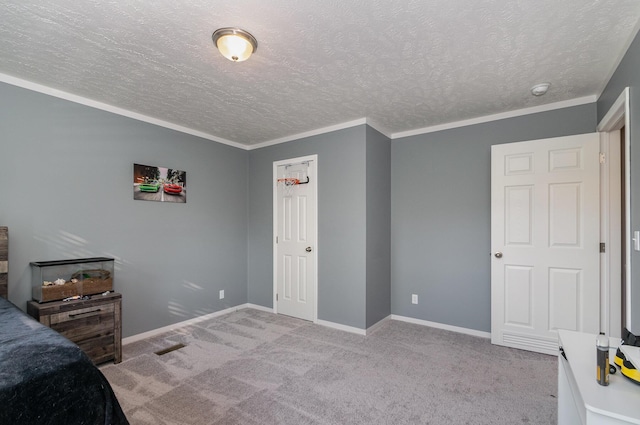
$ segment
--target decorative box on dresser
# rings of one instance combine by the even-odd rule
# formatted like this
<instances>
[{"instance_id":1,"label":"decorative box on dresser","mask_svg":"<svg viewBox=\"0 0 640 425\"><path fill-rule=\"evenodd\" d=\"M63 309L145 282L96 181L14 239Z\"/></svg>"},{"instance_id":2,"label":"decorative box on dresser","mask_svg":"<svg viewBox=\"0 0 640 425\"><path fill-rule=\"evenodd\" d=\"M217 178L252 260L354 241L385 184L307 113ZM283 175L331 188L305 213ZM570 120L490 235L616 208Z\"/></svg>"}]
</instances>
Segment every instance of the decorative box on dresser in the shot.
<instances>
[{"instance_id":1,"label":"decorative box on dresser","mask_svg":"<svg viewBox=\"0 0 640 425\"><path fill-rule=\"evenodd\" d=\"M105 295L94 295L87 300L58 301L43 303L32 301L27 302L27 313L41 323L57 331L75 343L97 364L112 360L117 364L122 361L121 313L121 294L116 292Z\"/></svg>"}]
</instances>

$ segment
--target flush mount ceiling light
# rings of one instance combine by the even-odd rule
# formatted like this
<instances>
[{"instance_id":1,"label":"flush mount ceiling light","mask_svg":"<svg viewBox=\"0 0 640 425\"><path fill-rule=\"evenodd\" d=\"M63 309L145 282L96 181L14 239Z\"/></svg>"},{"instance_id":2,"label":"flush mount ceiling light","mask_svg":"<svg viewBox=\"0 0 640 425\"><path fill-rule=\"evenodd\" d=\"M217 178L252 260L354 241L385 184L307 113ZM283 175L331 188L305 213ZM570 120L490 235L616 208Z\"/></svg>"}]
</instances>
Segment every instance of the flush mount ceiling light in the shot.
<instances>
[{"instance_id":1,"label":"flush mount ceiling light","mask_svg":"<svg viewBox=\"0 0 640 425\"><path fill-rule=\"evenodd\" d=\"M239 62L246 60L257 50L257 40L249 33L243 29L228 27L230 28L221 28L215 31L212 35L213 42L223 56L232 61Z\"/></svg>"},{"instance_id":2,"label":"flush mount ceiling light","mask_svg":"<svg viewBox=\"0 0 640 425\"><path fill-rule=\"evenodd\" d=\"M541 96L545 94L548 90L550 86L550 83L541 83L534 85L531 89L531 94L535 96Z\"/></svg>"}]
</instances>

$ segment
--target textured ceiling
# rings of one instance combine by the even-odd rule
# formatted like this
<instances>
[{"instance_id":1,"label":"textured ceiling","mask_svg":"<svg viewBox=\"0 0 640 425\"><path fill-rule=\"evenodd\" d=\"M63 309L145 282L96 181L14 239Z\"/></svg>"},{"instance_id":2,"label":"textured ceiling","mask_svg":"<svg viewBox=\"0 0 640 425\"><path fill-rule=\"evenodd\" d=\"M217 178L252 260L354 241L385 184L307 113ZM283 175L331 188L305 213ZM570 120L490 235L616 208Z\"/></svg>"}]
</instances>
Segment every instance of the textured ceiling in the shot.
<instances>
[{"instance_id":1,"label":"textured ceiling","mask_svg":"<svg viewBox=\"0 0 640 425\"><path fill-rule=\"evenodd\" d=\"M366 117L389 134L599 94L636 29L640 15L639 0L265 0L126 0L62 0L48 1L0 0L0 73L162 120L243 145L253 145ZM215 28L239 25L259 39L257 53L244 63L232 63L221 56L214 48L210 37ZM548 94L537 99L529 94L530 86L548 80L552 85Z\"/></svg>"}]
</instances>

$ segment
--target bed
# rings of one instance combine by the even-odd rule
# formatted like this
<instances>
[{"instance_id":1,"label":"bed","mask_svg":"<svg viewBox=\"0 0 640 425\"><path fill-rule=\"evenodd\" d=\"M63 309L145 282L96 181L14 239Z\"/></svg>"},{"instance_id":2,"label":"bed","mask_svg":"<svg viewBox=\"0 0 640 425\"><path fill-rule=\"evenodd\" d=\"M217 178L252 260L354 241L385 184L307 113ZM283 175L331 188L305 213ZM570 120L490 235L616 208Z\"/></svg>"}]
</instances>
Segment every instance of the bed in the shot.
<instances>
[{"instance_id":1,"label":"bed","mask_svg":"<svg viewBox=\"0 0 640 425\"><path fill-rule=\"evenodd\" d=\"M0 296L0 424L14 424L27 425L31 424L66 425L82 424L86 425L107 424L115 425L129 424L106 378L79 347L53 330L37 322L6 299Z\"/></svg>"}]
</instances>

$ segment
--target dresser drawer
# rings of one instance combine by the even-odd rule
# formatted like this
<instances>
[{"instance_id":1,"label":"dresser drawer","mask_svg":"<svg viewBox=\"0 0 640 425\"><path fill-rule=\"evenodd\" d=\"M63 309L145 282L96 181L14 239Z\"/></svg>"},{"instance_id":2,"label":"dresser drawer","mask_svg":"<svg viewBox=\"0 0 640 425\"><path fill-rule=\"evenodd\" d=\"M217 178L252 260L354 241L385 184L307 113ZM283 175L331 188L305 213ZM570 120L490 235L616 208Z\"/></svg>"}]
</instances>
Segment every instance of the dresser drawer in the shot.
<instances>
[{"instance_id":1,"label":"dresser drawer","mask_svg":"<svg viewBox=\"0 0 640 425\"><path fill-rule=\"evenodd\" d=\"M113 335L114 327L114 308L113 304L99 306L82 309L62 313L52 314L50 327L54 329L72 341L78 343L82 341L100 336Z\"/></svg>"},{"instance_id":2,"label":"dresser drawer","mask_svg":"<svg viewBox=\"0 0 640 425\"><path fill-rule=\"evenodd\" d=\"M109 360L115 360L115 352L116 348L113 334L105 336L97 336L77 342L75 343L97 364L99 364Z\"/></svg>"},{"instance_id":3,"label":"dresser drawer","mask_svg":"<svg viewBox=\"0 0 640 425\"><path fill-rule=\"evenodd\" d=\"M94 297L89 300L66 302L39 303L31 301L26 304L28 313L44 324L55 330L79 346L97 364L110 360L117 363L121 361L121 294L113 293L106 296Z\"/></svg>"},{"instance_id":4,"label":"dresser drawer","mask_svg":"<svg viewBox=\"0 0 640 425\"><path fill-rule=\"evenodd\" d=\"M113 316L114 310L113 302L108 304L105 304L72 310L64 312L51 314L51 318L50 321L52 325L71 321L77 324L84 320L98 317Z\"/></svg>"}]
</instances>

